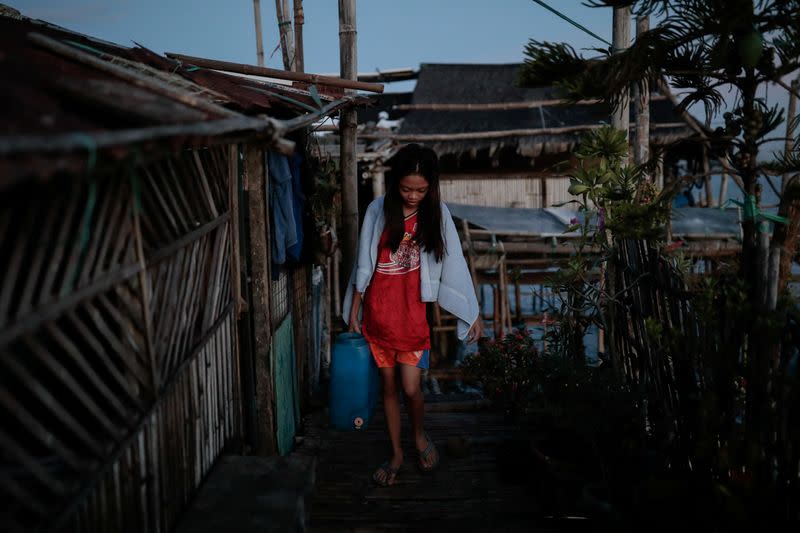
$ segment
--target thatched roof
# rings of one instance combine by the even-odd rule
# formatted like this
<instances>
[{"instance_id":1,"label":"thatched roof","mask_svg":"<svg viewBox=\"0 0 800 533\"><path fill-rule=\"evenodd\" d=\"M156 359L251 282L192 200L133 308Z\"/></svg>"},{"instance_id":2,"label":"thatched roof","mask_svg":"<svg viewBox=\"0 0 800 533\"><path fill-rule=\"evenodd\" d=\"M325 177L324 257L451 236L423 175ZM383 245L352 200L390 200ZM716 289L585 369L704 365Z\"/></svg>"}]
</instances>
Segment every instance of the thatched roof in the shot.
<instances>
[{"instance_id":1,"label":"thatched roof","mask_svg":"<svg viewBox=\"0 0 800 533\"><path fill-rule=\"evenodd\" d=\"M560 97L555 88L522 88L515 86L520 63L510 64L422 64L410 107L398 132L407 142L416 136L421 141L426 141L440 153L456 153L489 149L491 153L500 148L514 146L519 154L532 157L545 153L559 153L571 150L579 139L583 130L609 122L609 109L603 104L567 104L552 102ZM691 132L668 99L655 94L651 106L651 139L657 143L665 143L689 136ZM442 104L451 107L455 104L517 104L515 109L435 109ZM539 107L534 104L541 101L549 101ZM526 103L532 104L526 108L520 106Z\"/></svg>"}]
</instances>

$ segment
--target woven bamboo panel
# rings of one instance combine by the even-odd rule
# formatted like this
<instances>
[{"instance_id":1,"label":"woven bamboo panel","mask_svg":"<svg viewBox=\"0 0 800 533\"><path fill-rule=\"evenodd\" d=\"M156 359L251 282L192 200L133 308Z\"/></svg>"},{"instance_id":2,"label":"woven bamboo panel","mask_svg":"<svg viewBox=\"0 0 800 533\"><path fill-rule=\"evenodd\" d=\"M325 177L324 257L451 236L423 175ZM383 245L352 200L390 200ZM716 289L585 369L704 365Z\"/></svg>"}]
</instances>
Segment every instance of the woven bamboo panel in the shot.
<instances>
[{"instance_id":1,"label":"woven bamboo panel","mask_svg":"<svg viewBox=\"0 0 800 533\"><path fill-rule=\"evenodd\" d=\"M232 313L230 218L228 203L228 151L222 147L186 152L144 166L122 165L83 177L60 176L47 183L24 182L0 196L0 417L0 494L0 521L7 530L29 531L68 526L77 531L169 531L188 498L227 441L239 435L238 362Z\"/></svg>"}]
</instances>

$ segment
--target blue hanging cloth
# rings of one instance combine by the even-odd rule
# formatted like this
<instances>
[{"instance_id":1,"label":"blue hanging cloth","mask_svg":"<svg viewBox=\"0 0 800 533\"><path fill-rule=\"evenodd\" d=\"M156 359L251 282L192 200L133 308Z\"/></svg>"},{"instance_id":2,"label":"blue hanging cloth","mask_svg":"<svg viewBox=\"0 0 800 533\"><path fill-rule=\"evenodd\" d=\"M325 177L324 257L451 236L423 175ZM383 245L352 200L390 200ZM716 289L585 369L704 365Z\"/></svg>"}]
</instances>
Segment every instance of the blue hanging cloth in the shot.
<instances>
[{"instance_id":1,"label":"blue hanging cloth","mask_svg":"<svg viewBox=\"0 0 800 533\"><path fill-rule=\"evenodd\" d=\"M294 211L293 182L288 160L285 156L268 151L266 156L269 173L269 202L271 217L271 246L273 269L273 278L277 279L280 270L279 266L287 262L287 249L297 244L298 239Z\"/></svg>"},{"instance_id":2,"label":"blue hanging cloth","mask_svg":"<svg viewBox=\"0 0 800 533\"><path fill-rule=\"evenodd\" d=\"M297 238L295 244L287 246L287 256L289 261L295 262L299 262L301 258L304 238L303 223L303 218L305 198L302 192L301 177L301 170L302 158L296 151L289 160L290 171L292 176L292 197L295 232Z\"/></svg>"}]
</instances>

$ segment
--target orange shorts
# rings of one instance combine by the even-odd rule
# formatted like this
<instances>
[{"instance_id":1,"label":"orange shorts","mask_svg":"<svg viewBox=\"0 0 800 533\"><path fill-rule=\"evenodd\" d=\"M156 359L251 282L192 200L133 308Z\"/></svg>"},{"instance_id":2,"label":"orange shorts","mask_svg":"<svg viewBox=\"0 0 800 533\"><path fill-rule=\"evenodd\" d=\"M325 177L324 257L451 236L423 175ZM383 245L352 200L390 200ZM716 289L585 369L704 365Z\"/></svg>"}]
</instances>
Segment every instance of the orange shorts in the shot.
<instances>
[{"instance_id":1,"label":"orange shorts","mask_svg":"<svg viewBox=\"0 0 800 533\"><path fill-rule=\"evenodd\" d=\"M392 368L398 363L425 369L429 367L429 350L407 351L401 351L383 347L369 342L371 352L378 368Z\"/></svg>"}]
</instances>

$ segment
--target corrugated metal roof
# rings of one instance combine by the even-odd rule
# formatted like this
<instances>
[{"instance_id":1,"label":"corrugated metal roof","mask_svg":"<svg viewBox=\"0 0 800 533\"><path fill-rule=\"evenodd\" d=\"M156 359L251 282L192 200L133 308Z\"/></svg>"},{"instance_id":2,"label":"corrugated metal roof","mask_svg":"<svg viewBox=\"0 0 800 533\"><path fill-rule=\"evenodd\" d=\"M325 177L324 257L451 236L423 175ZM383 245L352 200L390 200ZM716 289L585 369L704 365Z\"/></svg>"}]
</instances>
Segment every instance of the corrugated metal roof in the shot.
<instances>
[{"instance_id":1,"label":"corrugated metal roof","mask_svg":"<svg viewBox=\"0 0 800 533\"><path fill-rule=\"evenodd\" d=\"M698 238L706 237L711 238L717 237L740 238L741 234L740 212L739 208L728 208L724 209L692 207L673 208L671 223L673 237Z\"/></svg>"},{"instance_id":2,"label":"corrugated metal roof","mask_svg":"<svg viewBox=\"0 0 800 533\"><path fill-rule=\"evenodd\" d=\"M571 219L583 220L583 216L579 211L563 208L505 208L477 206L451 203L446 204L454 217L461 219L481 228L499 233L524 233L531 236L549 237L554 236L567 237L578 236L577 232L565 233ZM702 239L740 239L741 227L738 208L721 209L684 207L672 209L671 221L673 238Z\"/></svg>"},{"instance_id":3,"label":"corrugated metal roof","mask_svg":"<svg viewBox=\"0 0 800 533\"><path fill-rule=\"evenodd\" d=\"M500 233L525 233L536 236L578 236L577 232L565 234L570 219L578 216L577 211L566 210L561 208L510 208L478 206L452 203L446 203L452 215L457 218L468 221L476 226Z\"/></svg>"}]
</instances>

